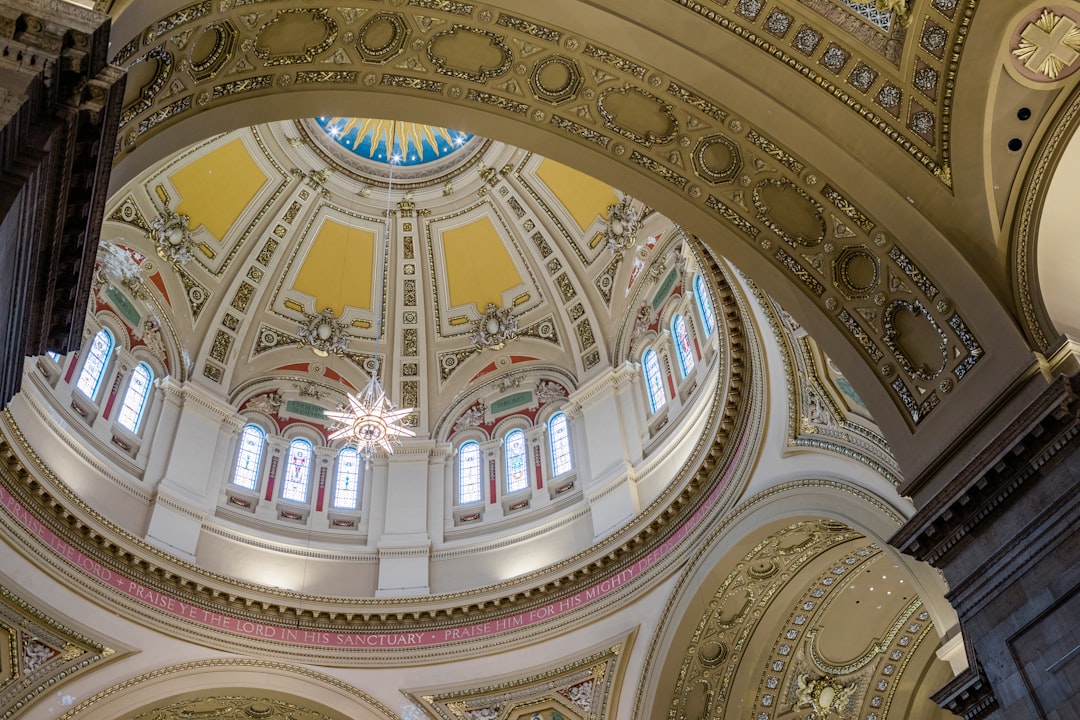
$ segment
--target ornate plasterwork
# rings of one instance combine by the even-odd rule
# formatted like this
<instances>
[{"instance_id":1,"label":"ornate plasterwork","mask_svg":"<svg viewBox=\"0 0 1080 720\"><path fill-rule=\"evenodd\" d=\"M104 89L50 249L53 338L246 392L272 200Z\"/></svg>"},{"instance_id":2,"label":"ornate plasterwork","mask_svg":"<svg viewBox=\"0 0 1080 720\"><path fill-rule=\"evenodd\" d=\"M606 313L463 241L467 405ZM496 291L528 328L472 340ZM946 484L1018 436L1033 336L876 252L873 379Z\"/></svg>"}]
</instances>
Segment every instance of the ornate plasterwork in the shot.
<instances>
[{"instance_id":1,"label":"ornate plasterwork","mask_svg":"<svg viewBox=\"0 0 1080 720\"><path fill-rule=\"evenodd\" d=\"M211 717L225 718L230 717L247 717L268 720L336 720L336 718L300 704L278 699L248 695L228 694L230 695L206 695L196 698L170 702L146 709L131 717L130 720L188 720L192 718Z\"/></svg>"},{"instance_id":2,"label":"ornate plasterwork","mask_svg":"<svg viewBox=\"0 0 1080 720\"><path fill-rule=\"evenodd\" d=\"M806 447L830 451L864 464L898 486L901 480L898 469L885 439L867 419L854 417L850 411L842 408L834 398L834 394L843 394L820 365L819 353L813 341L787 312L750 283L755 298L764 311L781 350L787 394L789 399L787 424L788 444L793 447Z\"/></svg>"},{"instance_id":3,"label":"ornate plasterwork","mask_svg":"<svg viewBox=\"0 0 1080 720\"><path fill-rule=\"evenodd\" d=\"M1011 52L1015 66L1025 77L1039 81L1055 81L1070 74L1080 67L1080 28L1077 21L1080 14L1075 11L1059 13L1049 8L1043 8L1037 18L1023 23Z\"/></svg>"},{"instance_id":4,"label":"ornate plasterwork","mask_svg":"<svg viewBox=\"0 0 1080 720\"><path fill-rule=\"evenodd\" d=\"M97 640L91 639L55 620L33 604L10 590L0 583L0 651L7 655L0 667L8 669L6 673L0 673L0 720L24 716L32 707L35 699L55 685L115 654L114 650Z\"/></svg>"},{"instance_id":5,"label":"ornate plasterwork","mask_svg":"<svg viewBox=\"0 0 1080 720\"><path fill-rule=\"evenodd\" d=\"M961 350L960 373L931 382L905 370L903 339L889 347L877 305L898 299L911 286L894 283L895 270L882 257L894 249L892 260L903 271L917 266L911 254L839 186L713 99L613 50L529 20L471 5L457 8L437 3L424 11L445 21L438 25L401 11L382 24L412 39L392 63L356 62L343 38L355 35L368 16L331 7L322 12L335 23L341 38L309 62L291 56L288 65L259 66L257 58L239 53L222 69L231 82L199 81L174 70L179 86L170 98L190 93L198 107L218 106L237 98L274 93L299 81L296 68L342 62L357 76L352 82L328 77L322 85L438 94L446 102L461 103L527 120L592 145L707 209L752 244L816 302L876 369L882 384L913 428L929 415L982 352L971 352L980 345L959 315L953 323L947 311L937 311L938 298L919 299L950 338L948 351ZM946 58L957 59L975 7L938 0L920 29L915 19L906 44L923 48L903 55L916 65L900 74L892 63L856 51L842 32L779 10L787 20L750 2L715 8L689 0L672 0L699 14L701 20L752 42L854 109L948 183L948 115L955 62L944 68ZM182 28L228 16L242 36L253 36L277 11L255 13L262 19L245 21L240 11L221 7L161 27ZM538 91L537 105L510 71L537 79L547 91L560 90L554 74L582 80L573 100ZM119 149L121 157L162 127L186 115L180 112L141 132L132 119ZM834 215L856 236L797 231L808 208L831 230ZM840 255L851 245L874 254L880 272L863 278L849 272L858 258ZM574 327L585 370L600 363L605 353L587 348L589 326ZM762 191L779 188L787 198L779 205L760 202ZM482 15L495 19L494 30L474 27ZM834 261L840 264L834 273L824 269ZM799 195L805 208L789 201Z\"/></svg>"},{"instance_id":6,"label":"ornate plasterwork","mask_svg":"<svg viewBox=\"0 0 1080 720\"><path fill-rule=\"evenodd\" d=\"M1049 184L1062 154L1073 136L1080 121L1080 91L1075 91L1058 115L1052 129L1046 136L1033 159L1023 185L1016 212L1012 220L1009 252L1014 296L1022 312L1022 325L1027 336L1037 349L1044 353L1051 351L1051 343L1057 334L1042 302L1037 273L1037 242L1038 225Z\"/></svg>"},{"instance_id":7,"label":"ornate plasterwork","mask_svg":"<svg viewBox=\"0 0 1080 720\"><path fill-rule=\"evenodd\" d=\"M481 317L476 321L471 337L475 347L480 350L500 350L510 341L516 338L518 334L518 318L512 314L512 308L500 308L493 304L489 303Z\"/></svg>"},{"instance_id":8,"label":"ornate plasterwork","mask_svg":"<svg viewBox=\"0 0 1080 720\"><path fill-rule=\"evenodd\" d=\"M730 573L713 593L707 610L702 616L692 636L677 678L668 714L669 720L686 720L699 717L720 717L727 707L734 678L761 617L761 612L799 570L816 557L841 544L857 539L859 535L842 524L829 521L803 521L788 526L760 541L741 558L737 568Z\"/></svg>"},{"instance_id":9,"label":"ornate plasterwork","mask_svg":"<svg viewBox=\"0 0 1080 720\"><path fill-rule=\"evenodd\" d=\"M0 519L12 542L40 555L74 586L150 625L204 643L234 651L259 647L312 659L321 658L346 665L397 662L406 658L450 657L483 652L496 645L531 642L544 633L578 624L657 581L690 545L694 533L709 528L744 481L762 430L761 414L748 410L761 402L761 388L751 382L759 362L739 297L728 287L715 262L702 268L718 276L717 309L733 333L717 371L727 382L702 410L702 430L672 482L641 510L638 520L578 555L543 569L484 588L481 602L474 591L405 599L306 596L218 575L168 555L127 532L97 512L47 468L9 414L0 414L5 426L1 448ZM44 544L42 533L52 533L61 556ZM462 632L470 634L470 644L453 641ZM182 617L176 612L181 605L192 610ZM51 489L44 495L35 490L44 484Z\"/></svg>"},{"instance_id":10,"label":"ornate plasterwork","mask_svg":"<svg viewBox=\"0 0 1080 720\"><path fill-rule=\"evenodd\" d=\"M267 660L240 659L229 658L196 661L157 669L128 679L99 692L76 705L60 716L59 720L72 720L95 706L101 706L147 683L175 680L194 675L222 670L228 670L288 676L294 676L317 687L321 685L334 689L352 697L357 704L388 720L401 720L399 715L376 699L344 681L305 667ZM260 714L244 713L249 717L260 717Z\"/></svg>"},{"instance_id":11,"label":"ornate plasterwork","mask_svg":"<svg viewBox=\"0 0 1080 720\"><path fill-rule=\"evenodd\" d=\"M532 717L531 713L519 715L525 709L538 712L551 709L568 720L600 720L611 716L610 704L625 655L633 638L632 633L604 648L555 667L533 671L477 688L428 688L402 691L415 703L440 720L513 720Z\"/></svg>"}]
</instances>

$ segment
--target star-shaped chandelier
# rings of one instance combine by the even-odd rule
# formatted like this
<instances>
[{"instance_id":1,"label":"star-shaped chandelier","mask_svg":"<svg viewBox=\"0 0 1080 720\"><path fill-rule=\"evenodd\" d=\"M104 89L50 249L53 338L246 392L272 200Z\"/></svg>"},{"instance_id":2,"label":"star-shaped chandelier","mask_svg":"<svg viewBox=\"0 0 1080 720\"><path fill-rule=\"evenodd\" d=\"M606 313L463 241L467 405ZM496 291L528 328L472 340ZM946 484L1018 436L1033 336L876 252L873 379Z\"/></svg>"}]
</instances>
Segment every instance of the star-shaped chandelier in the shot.
<instances>
[{"instance_id":1,"label":"star-shaped chandelier","mask_svg":"<svg viewBox=\"0 0 1080 720\"><path fill-rule=\"evenodd\" d=\"M360 393L348 396L349 406L336 412L327 410L326 416L342 424L341 428L330 435L330 439L348 438L357 444L359 453L369 462L378 447L393 455L393 443L400 443L401 438L415 437L415 432L402 422L415 408L398 408L390 401L374 374Z\"/></svg>"},{"instance_id":2,"label":"star-shaped chandelier","mask_svg":"<svg viewBox=\"0 0 1080 720\"><path fill-rule=\"evenodd\" d=\"M368 464L378 449L383 450L388 454L393 454L393 444L400 444L402 438L415 437L415 432L404 423L405 418L414 412L415 408L399 408L391 401L379 382L379 341L382 334L383 298L386 294L381 292L376 327L376 343L374 357L374 366L369 382L358 394L348 396L348 405L339 407L338 411L327 411L326 416L342 425L329 436L331 440L345 438L356 444L359 453ZM390 177L387 189L386 214L386 224L384 236L384 252L389 253L389 246L391 213L390 209L393 166L400 161L400 156L395 155L390 158ZM385 263L380 263L380 289L385 282L383 271Z\"/></svg>"}]
</instances>

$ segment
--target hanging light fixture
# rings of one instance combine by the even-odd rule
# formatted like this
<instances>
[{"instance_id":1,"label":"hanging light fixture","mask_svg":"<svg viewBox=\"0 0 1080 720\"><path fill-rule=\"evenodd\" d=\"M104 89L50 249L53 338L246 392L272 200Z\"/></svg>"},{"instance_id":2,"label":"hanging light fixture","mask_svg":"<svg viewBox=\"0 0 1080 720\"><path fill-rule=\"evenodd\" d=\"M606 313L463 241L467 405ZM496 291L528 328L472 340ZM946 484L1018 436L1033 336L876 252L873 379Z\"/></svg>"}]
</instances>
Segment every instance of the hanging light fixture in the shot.
<instances>
[{"instance_id":1,"label":"hanging light fixture","mask_svg":"<svg viewBox=\"0 0 1080 720\"><path fill-rule=\"evenodd\" d=\"M391 401L379 382L380 367L379 358L379 344L382 332L383 305L385 278L384 270L386 263L380 264L379 303L377 314L374 368L368 383L358 394L348 396L348 405L340 407L338 411L327 411L325 416L340 423L341 427L330 435L330 439L347 438L356 444L359 453L369 464L377 449L382 449L388 454L393 454L393 444L400 444L402 438L415 436L415 432L403 422L416 408L399 408ZM391 194L394 164L401 159L395 152L394 132L388 139L387 156L390 167L386 203L386 223L384 235L384 257L389 258Z\"/></svg>"}]
</instances>

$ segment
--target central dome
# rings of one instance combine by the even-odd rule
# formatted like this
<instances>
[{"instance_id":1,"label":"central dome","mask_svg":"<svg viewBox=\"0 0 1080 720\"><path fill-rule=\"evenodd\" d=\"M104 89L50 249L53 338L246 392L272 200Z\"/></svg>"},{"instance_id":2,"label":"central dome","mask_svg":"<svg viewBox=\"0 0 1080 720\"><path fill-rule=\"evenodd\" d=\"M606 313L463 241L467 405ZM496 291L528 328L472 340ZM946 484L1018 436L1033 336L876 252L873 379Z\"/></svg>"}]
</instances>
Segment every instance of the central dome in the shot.
<instances>
[{"instance_id":1,"label":"central dome","mask_svg":"<svg viewBox=\"0 0 1080 720\"><path fill-rule=\"evenodd\" d=\"M59 429L74 463L91 447L112 481L81 489L101 508L120 508L110 520L210 572L260 585L334 597L441 594L495 586L553 568L639 521L639 512L689 478L702 448L679 437L711 437L727 389L724 314L715 310L717 267L676 225L613 187L534 153L458 131L395 121L322 117L245 127L191 146L142 173L113 196L106 214L99 271L88 324L93 341L77 359L58 359L47 396L72 432ZM371 423L370 402L357 399L375 377L393 403L410 410L393 432ZM387 434L370 461L344 426ZM119 495L142 496L156 486L155 503L133 509ZM118 356L125 360L111 389L102 379ZM174 412L170 392L185 398Z\"/></svg>"}]
</instances>

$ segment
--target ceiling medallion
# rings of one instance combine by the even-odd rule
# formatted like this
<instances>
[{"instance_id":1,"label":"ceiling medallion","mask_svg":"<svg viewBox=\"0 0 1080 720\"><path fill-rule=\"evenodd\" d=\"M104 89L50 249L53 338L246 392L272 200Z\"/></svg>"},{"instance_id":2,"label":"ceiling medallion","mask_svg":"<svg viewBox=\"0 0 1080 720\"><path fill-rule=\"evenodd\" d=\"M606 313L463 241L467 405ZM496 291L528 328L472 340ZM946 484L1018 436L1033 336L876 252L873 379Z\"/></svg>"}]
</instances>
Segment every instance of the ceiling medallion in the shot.
<instances>
[{"instance_id":1,"label":"ceiling medallion","mask_svg":"<svg viewBox=\"0 0 1080 720\"><path fill-rule=\"evenodd\" d=\"M624 195L619 203L608 206L607 211L608 221L602 233L602 240L615 255L621 255L622 251L636 242L636 234L642 225L638 210L633 207L631 198Z\"/></svg>"},{"instance_id":2,"label":"ceiling medallion","mask_svg":"<svg viewBox=\"0 0 1080 720\"><path fill-rule=\"evenodd\" d=\"M359 453L369 462L377 449L381 448L389 454L393 454L392 442L399 444L402 438L415 437L415 431L401 423L403 419L413 412L414 408L398 408L389 399L376 378L374 374L360 394L348 396L349 406L340 406L338 411L327 411L325 416L344 425L329 436L331 440L347 438L357 443Z\"/></svg>"},{"instance_id":3,"label":"ceiling medallion","mask_svg":"<svg viewBox=\"0 0 1080 720\"><path fill-rule=\"evenodd\" d=\"M494 350L501 350L507 342L516 338L518 334L518 319L512 315L509 308L500 308L489 302L481 319L476 322L475 329L471 336L476 347L481 350L489 349Z\"/></svg>"},{"instance_id":4,"label":"ceiling medallion","mask_svg":"<svg viewBox=\"0 0 1080 720\"><path fill-rule=\"evenodd\" d=\"M164 259L180 265L186 265L192 258L190 250L193 244L189 227L190 217L185 214L178 214L165 205L158 217L151 222L150 238L155 242L158 255Z\"/></svg>"},{"instance_id":5,"label":"ceiling medallion","mask_svg":"<svg viewBox=\"0 0 1080 720\"><path fill-rule=\"evenodd\" d=\"M348 343L348 337L345 333L345 326L336 321L332 308L326 308L321 313L308 317L307 323L299 326L297 333L303 345L310 346L313 352L320 357L326 357L331 353L339 355L343 353Z\"/></svg>"},{"instance_id":6,"label":"ceiling medallion","mask_svg":"<svg viewBox=\"0 0 1080 720\"><path fill-rule=\"evenodd\" d=\"M834 676L827 675L817 679L811 680L808 674L802 673L797 678L796 701L795 708L811 708L814 716L819 715L822 719L832 713L843 714L851 698L857 690L857 683L852 683L845 686Z\"/></svg>"}]
</instances>

